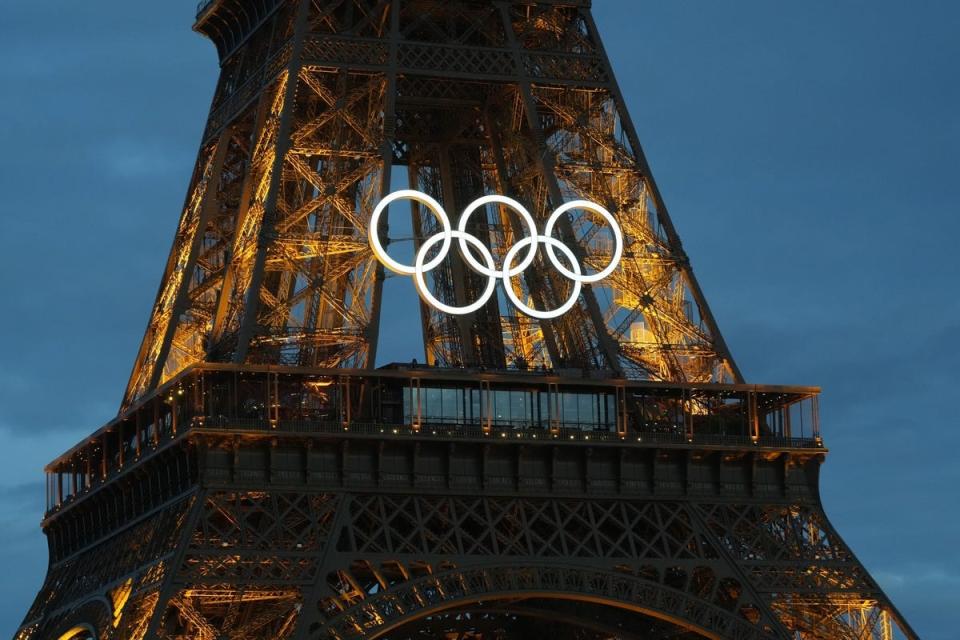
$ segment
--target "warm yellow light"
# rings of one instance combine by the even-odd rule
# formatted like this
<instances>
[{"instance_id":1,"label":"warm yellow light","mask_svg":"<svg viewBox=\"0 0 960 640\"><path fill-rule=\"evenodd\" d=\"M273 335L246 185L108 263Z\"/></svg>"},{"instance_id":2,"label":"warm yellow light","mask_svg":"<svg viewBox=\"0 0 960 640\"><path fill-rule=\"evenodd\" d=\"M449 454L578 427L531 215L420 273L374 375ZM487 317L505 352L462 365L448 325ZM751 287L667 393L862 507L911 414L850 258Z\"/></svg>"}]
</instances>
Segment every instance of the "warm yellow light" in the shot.
<instances>
[{"instance_id":1,"label":"warm yellow light","mask_svg":"<svg viewBox=\"0 0 960 640\"><path fill-rule=\"evenodd\" d=\"M58 640L95 640L96 634L92 626L85 624L81 624L73 627L69 630L59 636Z\"/></svg>"}]
</instances>

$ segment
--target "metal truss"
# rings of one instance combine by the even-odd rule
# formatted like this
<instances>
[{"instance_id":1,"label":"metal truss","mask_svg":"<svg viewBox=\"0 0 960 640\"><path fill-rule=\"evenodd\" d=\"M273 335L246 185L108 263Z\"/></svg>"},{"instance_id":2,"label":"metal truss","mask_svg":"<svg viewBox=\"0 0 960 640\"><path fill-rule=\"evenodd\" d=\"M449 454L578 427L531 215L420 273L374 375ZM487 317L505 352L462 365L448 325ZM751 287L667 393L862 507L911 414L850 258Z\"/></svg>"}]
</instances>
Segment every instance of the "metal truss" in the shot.
<instances>
[{"instance_id":1,"label":"metal truss","mask_svg":"<svg viewBox=\"0 0 960 640\"><path fill-rule=\"evenodd\" d=\"M194 27L217 45L222 71L166 269L118 418L48 466L49 573L15 640L415 639L498 640L544 637L560 640L665 639L917 640L914 633L830 525L819 502L818 473L824 455L814 389L746 387L743 382L703 296L645 159L586 0L203 0ZM540 223L571 198L593 200L616 214L626 239L622 264L606 281L587 287L564 317L542 322L514 312L501 292L470 317L451 317L421 304L422 337L429 367L373 372L380 333L385 272L368 249L368 224L375 205L403 177L455 214L481 194L500 193L520 200ZM582 211L560 222L557 232L587 268L605 265L612 245L599 220ZM421 385L428 393L457 388L477 400L476 422L430 425L420 418ZM539 308L557 307L570 285L539 260L505 286ZM490 205L473 219L469 230L501 258L524 231L514 212ZM483 282L455 257L430 273L428 284L440 301L460 305L476 298ZM489 399L519 387L544 399L545 422L494 426ZM579 394L611 415L609 425L563 425L550 409L564 393ZM397 238L385 216L377 232L383 240L420 247L437 223L415 204L409 210L413 237ZM804 433L802 401L812 408L809 439Z\"/></svg>"},{"instance_id":2,"label":"metal truss","mask_svg":"<svg viewBox=\"0 0 960 640\"><path fill-rule=\"evenodd\" d=\"M639 379L697 382L741 380L708 309L644 158L587 7L576 3L453 3L434 0L343 0L319 3L300 0L287 3L210 2L196 26L216 41L222 56L222 73L198 162L152 316L123 402L128 406L195 362L226 362L310 366L372 367L377 348L383 271L367 249L366 225L373 207L390 188L392 166L406 165L409 184L432 194L453 212L485 193L505 193L520 199L541 221L558 205L575 197L593 200L616 212L626 236L625 260L609 281L585 289L577 306L561 319L539 322L509 310L500 294L472 317L452 318L422 306L423 340L429 364L499 368L538 366L600 370ZM564 221L560 232L587 266L601 266L609 255L610 239L588 213ZM477 294L484 284L456 258L432 273L430 286L441 300L462 305ZM526 276L509 283L519 296L543 307L563 301L568 285L539 262ZM491 206L470 229L500 255L522 231L512 213ZM414 247L433 231L435 220L413 207ZM247 17L235 24L227 17L238 10Z\"/></svg>"},{"instance_id":3,"label":"metal truss","mask_svg":"<svg viewBox=\"0 0 960 640\"><path fill-rule=\"evenodd\" d=\"M251 420L229 418L220 426L182 414L194 426L173 428L126 467L116 469L50 510L44 523L50 543L51 568L17 639L59 638L64 630L87 624L103 639L258 638L327 639L428 637L439 629L470 639L520 638L551 621L561 638L674 638L914 640L916 636L829 523L818 499L818 474L825 450L812 439L759 440L749 449L737 437L657 442L587 431L578 441L520 432L497 434L390 430L347 420L328 430L281 422L258 429ZM86 472L81 461L110 447L104 439L98 449L63 458L58 486ZM264 387L253 378L243 384Z\"/></svg>"},{"instance_id":4,"label":"metal truss","mask_svg":"<svg viewBox=\"0 0 960 640\"><path fill-rule=\"evenodd\" d=\"M569 638L696 638L890 639L915 637L833 529L816 502L671 499L590 496L566 492L536 497L508 496L480 489L472 495L430 495L367 491L249 488L238 471L234 481L207 481L209 489L193 492L55 563L18 639L57 638L57 630L83 623L96 625L99 638L316 638L419 637L438 626L456 628L463 638L516 638L531 618L561 620ZM215 457L214 441L197 449ZM72 519L68 512L54 526L63 527ZM278 455L294 454L281 442Z\"/></svg>"}]
</instances>

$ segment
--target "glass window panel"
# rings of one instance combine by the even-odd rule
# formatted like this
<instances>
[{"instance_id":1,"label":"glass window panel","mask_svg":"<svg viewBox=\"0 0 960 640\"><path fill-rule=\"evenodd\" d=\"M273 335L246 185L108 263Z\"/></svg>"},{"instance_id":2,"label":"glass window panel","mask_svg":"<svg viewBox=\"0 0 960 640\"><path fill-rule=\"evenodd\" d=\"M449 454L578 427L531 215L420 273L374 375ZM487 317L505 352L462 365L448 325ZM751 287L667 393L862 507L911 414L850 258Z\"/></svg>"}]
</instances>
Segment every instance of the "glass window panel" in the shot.
<instances>
[{"instance_id":1,"label":"glass window panel","mask_svg":"<svg viewBox=\"0 0 960 640\"><path fill-rule=\"evenodd\" d=\"M528 392L524 391L510 391L511 407L511 422L514 426L521 427L525 427L529 425L530 420L529 409Z\"/></svg>"},{"instance_id":2,"label":"glass window panel","mask_svg":"<svg viewBox=\"0 0 960 640\"><path fill-rule=\"evenodd\" d=\"M595 412L594 408L595 404L595 396L592 394L578 394L578 408L579 420L581 428L588 428L596 423Z\"/></svg>"},{"instance_id":3,"label":"glass window panel","mask_svg":"<svg viewBox=\"0 0 960 640\"><path fill-rule=\"evenodd\" d=\"M479 389L470 389L470 424L480 425L482 417L481 404L481 396L483 395Z\"/></svg>"},{"instance_id":4,"label":"glass window panel","mask_svg":"<svg viewBox=\"0 0 960 640\"><path fill-rule=\"evenodd\" d=\"M496 423L502 425L509 421L510 409L510 404L509 391L498 390L493 391L494 397L494 416Z\"/></svg>"},{"instance_id":5,"label":"glass window panel","mask_svg":"<svg viewBox=\"0 0 960 640\"><path fill-rule=\"evenodd\" d=\"M577 395L572 393L563 393L562 396L561 420L565 426L569 426L574 427L579 423Z\"/></svg>"},{"instance_id":6,"label":"glass window panel","mask_svg":"<svg viewBox=\"0 0 960 640\"><path fill-rule=\"evenodd\" d=\"M442 398L440 389L427 388L420 392L426 397L425 404L424 414L427 419L434 420L442 419Z\"/></svg>"},{"instance_id":7,"label":"glass window panel","mask_svg":"<svg viewBox=\"0 0 960 640\"><path fill-rule=\"evenodd\" d=\"M442 390L442 413L444 422L453 423L461 423L463 416L463 409L461 400L463 391L459 389L448 388Z\"/></svg>"}]
</instances>

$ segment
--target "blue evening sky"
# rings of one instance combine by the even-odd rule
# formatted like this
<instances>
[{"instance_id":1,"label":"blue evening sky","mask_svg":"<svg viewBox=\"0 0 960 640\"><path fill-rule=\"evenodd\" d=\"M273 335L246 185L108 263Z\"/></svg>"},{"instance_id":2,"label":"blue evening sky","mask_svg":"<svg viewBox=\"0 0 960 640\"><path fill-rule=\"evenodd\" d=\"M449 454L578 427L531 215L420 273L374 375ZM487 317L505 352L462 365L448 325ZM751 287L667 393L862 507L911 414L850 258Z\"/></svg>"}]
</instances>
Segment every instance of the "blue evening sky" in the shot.
<instances>
[{"instance_id":1,"label":"blue evening sky","mask_svg":"<svg viewBox=\"0 0 960 640\"><path fill-rule=\"evenodd\" d=\"M594 12L648 157L704 290L738 362L750 382L821 385L824 434L831 452L822 474L822 497L833 522L923 638L954 640L960 599L960 425L957 418L960 377L960 251L960 4L954 0L808 0L802 3L753 0L596 0ZM48 0L10 0L0 17L0 305L0 636L11 636L43 580L46 544L38 526L43 500L42 465L114 415L154 298L182 203L217 73L214 48L190 29L195 0L157 2ZM409 359L420 331L409 296L394 292L398 307L386 350L397 359Z\"/></svg>"}]
</instances>

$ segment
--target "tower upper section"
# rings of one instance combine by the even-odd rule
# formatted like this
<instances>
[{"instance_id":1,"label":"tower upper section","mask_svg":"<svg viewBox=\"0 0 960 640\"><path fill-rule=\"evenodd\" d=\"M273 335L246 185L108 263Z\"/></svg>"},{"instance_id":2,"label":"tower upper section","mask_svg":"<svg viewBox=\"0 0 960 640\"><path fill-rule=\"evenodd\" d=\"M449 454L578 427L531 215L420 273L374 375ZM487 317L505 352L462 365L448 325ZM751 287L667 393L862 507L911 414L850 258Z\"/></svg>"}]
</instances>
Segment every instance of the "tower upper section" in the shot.
<instances>
[{"instance_id":1,"label":"tower upper section","mask_svg":"<svg viewBox=\"0 0 960 640\"><path fill-rule=\"evenodd\" d=\"M371 230L372 211L399 183L430 196L456 223L467 206L484 196L501 194L530 212L531 226L501 201L487 201L461 230L487 249L499 270L507 253L570 201L589 201L598 209L571 208L555 226L555 238L584 272L596 273L615 260L619 266L602 281L575 286L542 247L525 271L504 279L487 299L489 280L456 254L435 264L418 289L442 305L421 304L421 335L427 364L451 367L576 369L592 376L689 382L741 381L654 182L586 2L573 0L532 2L444 0L208 0L199 6L195 29L209 37L219 50L221 73L196 166L165 275L124 401L129 404L192 364L208 362L286 366L371 368L376 362L385 271L372 250L371 235L388 251L419 250L438 232L438 219L419 203L394 204ZM615 242L598 208L611 212L624 235ZM536 317L522 309L558 309L570 308L557 318ZM485 298L469 316L445 313L442 308L466 308ZM400 233L397 215L405 216L412 232Z\"/></svg>"}]
</instances>

